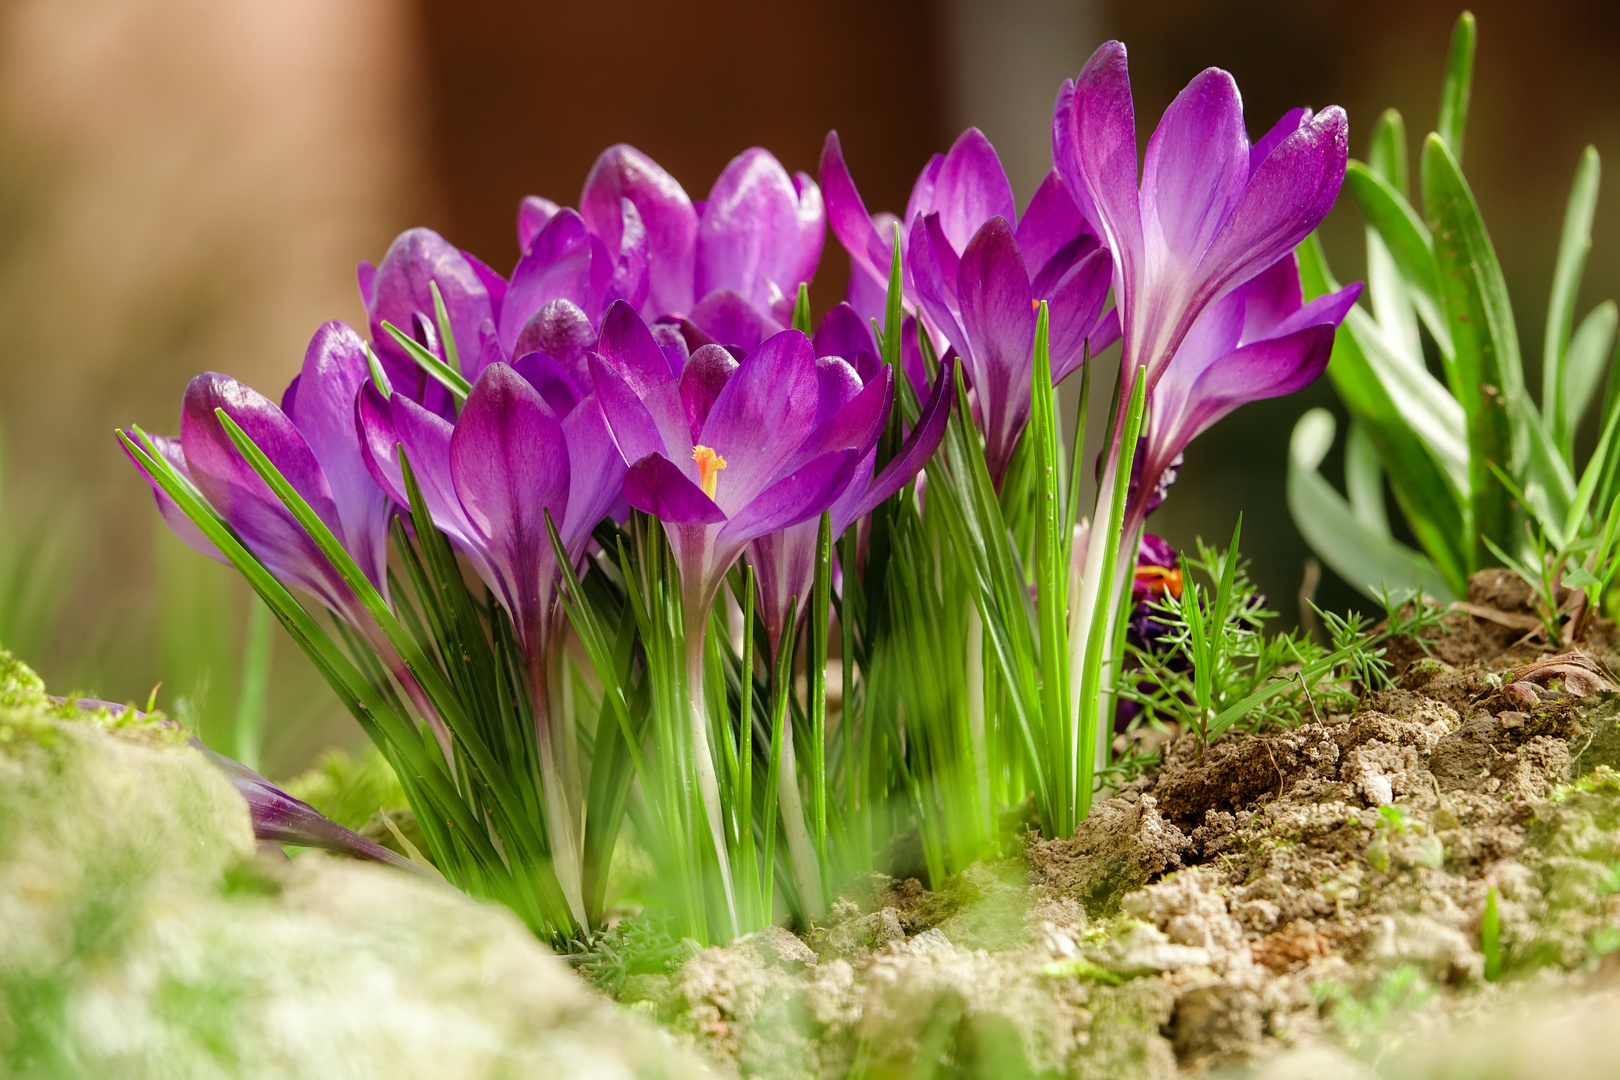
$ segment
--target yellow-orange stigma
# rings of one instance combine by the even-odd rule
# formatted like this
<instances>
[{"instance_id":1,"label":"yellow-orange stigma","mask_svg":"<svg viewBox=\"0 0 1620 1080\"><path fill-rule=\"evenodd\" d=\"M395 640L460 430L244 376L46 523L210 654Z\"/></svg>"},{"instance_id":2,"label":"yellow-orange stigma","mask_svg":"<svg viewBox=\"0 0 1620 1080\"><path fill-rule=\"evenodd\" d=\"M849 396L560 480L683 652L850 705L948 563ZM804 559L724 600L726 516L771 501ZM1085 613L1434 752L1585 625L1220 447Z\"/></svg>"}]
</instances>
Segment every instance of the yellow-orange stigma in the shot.
<instances>
[{"instance_id":1,"label":"yellow-orange stigma","mask_svg":"<svg viewBox=\"0 0 1620 1080\"><path fill-rule=\"evenodd\" d=\"M1138 584L1144 586L1152 595L1167 594L1179 600L1183 588L1182 572L1179 567L1163 567L1152 565L1141 565L1135 569L1135 579Z\"/></svg>"},{"instance_id":2,"label":"yellow-orange stigma","mask_svg":"<svg viewBox=\"0 0 1620 1080\"><path fill-rule=\"evenodd\" d=\"M699 468L701 489L712 500L716 495L719 472L727 468L727 461L713 449L702 445L695 445L691 456Z\"/></svg>"}]
</instances>

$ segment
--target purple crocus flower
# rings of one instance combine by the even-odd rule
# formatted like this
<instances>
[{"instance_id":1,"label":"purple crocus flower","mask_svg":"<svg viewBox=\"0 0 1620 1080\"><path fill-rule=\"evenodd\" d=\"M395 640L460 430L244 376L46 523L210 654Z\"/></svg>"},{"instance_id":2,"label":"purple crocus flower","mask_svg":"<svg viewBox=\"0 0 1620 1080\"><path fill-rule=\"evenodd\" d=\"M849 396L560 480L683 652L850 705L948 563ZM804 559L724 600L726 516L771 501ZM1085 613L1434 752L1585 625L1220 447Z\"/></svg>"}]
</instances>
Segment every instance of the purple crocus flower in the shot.
<instances>
[{"instance_id":1,"label":"purple crocus flower","mask_svg":"<svg viewBox=\"0 0 1620 1080\"><path fill-rule=\"evenodd\" d=\"M364 341L344 323L330 322L320 328L310 343L300 375L290 384L280 408L253 390L222 374L206 373L193 378L185 393L179 439L155 438L156 448L190 480L274 575L314 596L336 614L357 627L370 623L356 597L308 535L237 451L215 413L220 407L240 425L337 536L373 584L386 596L387 497L372 481L361 456L353 422L353 397L368 376ZM225 559L153 481L152 487L162 515L182 540L213 559Z\"/></svg>"},{"instance_id":2,"label":"purple crocus flower","mask_svg":"<svg viewBox=\"0 0 1620 1080\"><path fill-rule=\"evenodd\" d=\"M1166 111L1148 146L1138 185L1134 114L1124 45L1109 41L1095 52L1076 81L1065 83L1058 96L1053 123L1053 161L1086 217L1100 229L1115 261L1114 283L1122 318L1124 392L1128 394L1138 368L1146 367L1150 395L1196 321L1208 306L1278 261L1318 225L1335 201L1347 163L1347 120L1341 108L1293 110L1252 146L1245 131L1239 90L1229 73L1211 67L1193 79Z\"/></svg>"},{"instance_id":3,"label":"purple crocus flower","mask_svg":"<svg viewBox=\"0 0 1620 1080\"><path fill-rule=\"evenodd\" d=\"M891 378L875 379L848 397L821 394L822 377L809 339L792 329L773 335L739 361L726 349L712 345L699 347L679 371L629 304L614 304L604 321L599 354L591 359L594 384L620 453L629 465L623 490L630 505L662 520L679 569L684 610L690 728L696 771L734 921L735 905L722 827L719 792L702 703L703 638L710 608L725 574L750 540L816 517L847 490L857 467L874 446L887 416Z\"/></svg>"},{"instance_id":4,"label":"purple crocus flower","mask_svg":"<svg viewBox=\"0 0 1620 1080\"><path fill-rule=\"evenodd\" d=\"M1138 476L1152 479L1154 484L1137 484L1127 502L1126 529L1140 525L1162 498L1167 474L1171 480L1178 460L1191 440L1243 403L1291 394L1313 382L1327 368L1336 329L1360 294L1361 284L1353 284L1305 304L1296 257L1291 251L1266 270L1205 308L1163 373L1153 393L1153 403L1139 455Z\"/></svg>"},{"instance_id":5,"label":"purple crocus flower","mask_svg":"<svg viewBox=\"0 0 1620 1080\"><path fill-rule=\"evenodd\" d=\"M1108 255L1055 171L1046 177L1020 219L1010 185L995 150L978 129L969 128L945 155L936 155L920 175L908 203L901 239L904 301L921 315L939 352L952 345L961 356L974 396L974 415L986 438L992 476L999 483L1029 414L1030 370L1038 300L1050 302L1052 377L1058 382L1078 368L1087 354L1108 347L1117 331L1112 315L1103 315L1111 268ZM823 148L822 169L832 228L851 255L851 304L868 317L881 317L893 254L892 215L869 216L845 164L835 132Z\"/></svg>"},{"instance_id":6,"label":"purple crocus flower","mask_svg":"<svg viewBox=\"0 0 1620 1080\"><path fill-rule=\"evenodd\" d=\"M310 343L301 373L286 390L281 408L229 376L208 372L193 378L184 396L179 439L154 438L158 451L191 481L276 579L308 592L362 635L386 662L448 753L449 735L435 709L352 590L308 534L237 450L215 412L221 409L236 422L322 520L382 596L387 599L387 527L391 510L387 496L373 481L362 454L354 423L354 402L359 388L369 380L365 343L355 331L338 321L321 326ZM211 558L225 559L148 475L161 515L182 540Z\"/></svg>"},{"instance_id":7,"label":"purple crocus flower","mask_svg":"<svg viewBox=\"0 0 1620 1080\"><path fill-rule=\"evenodd\" d=\"M496 361L481 371L454 425L396 391L388 400L368 382L356 406L374 477L400 503L408 501L398 451L403 448L434 524L462 551L510 616L527 665L527 683L535 718L552 854L561 888L581 926L585 921L581 875L582 793L577 788L573 736L560 709L565 620L557 596L558 567L545 522L549 513L568 556L577 566L594 527L618 500L625 469L594 396L580 395L562 366L550 356L532 352L515 367Z\"/></svg>"},{"instance_id":8,"label":"purple crocus flower","mask_svg":"<svg viewBox=\"0 0 1620 1080\"><path fill-rule=\"evenodd\" d=\"M877 450L875 440L829 508L832 537L836 538L911 481L931 457L943 437L954 393L955 364L949 358L920 410L918 420L894 456L880 472L875 471ZM797 622L807 608L813 584L819 519L811 518L755 538L749 545L748 558L757 576L759 608L768 635L772 662L786 627ZM875 341L868 325L846 304L839 304L824 317L813 339L818 379L817 417L833 417L877 380L890 383L881 412L887 417L892 399L892 371L877 364Z\"/></svg>"}]
</instances>

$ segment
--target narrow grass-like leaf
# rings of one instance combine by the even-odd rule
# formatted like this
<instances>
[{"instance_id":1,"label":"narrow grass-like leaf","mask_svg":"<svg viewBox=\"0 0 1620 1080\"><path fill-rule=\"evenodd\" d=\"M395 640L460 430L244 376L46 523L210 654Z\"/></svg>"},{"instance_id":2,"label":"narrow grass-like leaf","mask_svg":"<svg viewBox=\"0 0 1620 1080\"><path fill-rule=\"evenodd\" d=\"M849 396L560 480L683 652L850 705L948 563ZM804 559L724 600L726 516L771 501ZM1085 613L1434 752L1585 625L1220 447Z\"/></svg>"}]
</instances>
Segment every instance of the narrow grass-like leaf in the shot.
<instances>
[{"instance_id":1,"label":"narrow grass-like leaf","mask_svg":"<svg viewBox=\"0 0 1620 1080\"><path fill-rule=\"evenodd\" d=\"M1525 412L1512 410L1509 403L1524 393L1516 327L1499 263L1473 196L1446 141L1432 134L1425 141L1422 160L1425 203L1433 232L1441 292L1453 339L1458 395L1468 417L1471 504L1475 535L1506 543L1515 529L1512 501L1489 467L1494 464L1512 473L1515 444L1527 444L1536 436L1524 427ZM1467 26L1467 50L1471 56L1472 19L1459 20L1459 34ZM1475 547L1476 563L1485 563L1484 553Z\"/></svg>"},{"instance_id":2,"label":"narrow grass-like leaf","mask_svg":"<svg viewBox=\"0 0 1620 1080\"><path fill-rule=\"evenodd\" d=\"M1357 519L1369 531L1378 536L1390 536L1390 529L1384 499L1381 468L1375 448L1362 427L1352 421L1346 444L1344 464L1346 487L1350 505Z\"/></svg>"},{"instance_id":3,"label":"narrow grass-like leaf","mask_svg":"<svg viewBox=\"0 0 1620 1080\"><path fill-rule=\"evenodd\" d=\"M790 327L807 335L811 334L813 329L809 290L808 282L801 282L797 292L791 318Z\"/></svg>"},{"instance_id":4,"label":"narrow grass-like leaf","mask_svg":"<svg viewBox=\"0 0 1620 1080\"><path fill-rule=\"evenodd\" d=\"M385 320L381 326L424 371L451 392L458 401L465 401L471 390L471 385L460 372L450 367L421 345L412 337Z\"/></svg>"},{"instance_id":5,"label":"narrow grass-like leaf","mask_svg":"<svg viewBox=\"0 0 1620 1080\"><path fill-rule=\"evenodd\" d=\"M1573 428L1579 424L1580 415L1567 412L1568 355L1570 350L1576 300L1585 263L1592 244L1591 231L1600 182L1600 158L1594 146L1585 147L1576 172L1566 209L1548 306L1543 349L1543 379L1542 408L1553 436L1562 449L1567 446L1566 459L1572 466Z\"/></svg>"},{"instance_id":6,"label":"narrow grass-like leaf","mask_svg":"<svg viewBox=\"0 0 1620 1080\"><path fill-rule=\"evenodd\" d=\"M1321 408L1306 413L1296 425L1291 439L1287 486L1290 511L1297 527L1315 552L1338 575L1370 598L1376 599L1382 590L1418 590L1433 596L1454 595L1449 585L1427 558L1394 540L1386 531L1373 530L1317 471L1332 442L1335 428L1332 414Z\"/></svg>"},{"instance_id":7,"label":"narrow grass-like leaf","mask_svg":"<svg viewBox=\"0 0 1620 1080\"><path fill-rule=\"evenodd\" d=\"M1435 337L1456 393L1452 343L1440 293L1432 237L1428 228L1401 192L1382 176L1360 162L1351 161L1346 172L1346 184L1368 225L1377 235L1409 291L1409 297Z\"/></svg>"},{"instance_id":8,"label":"narrow grass-like leaf","mask_svg":"<svg viewBox=\"0 0 1620 1080\"><path fill-rule=\"evenodd\" d=\"M1569 343L1563 366L1562 414L1564 421L1560 445L1566 461L1573 462L1574 440L1589 407L1610 366L1614 354L1617 327L1620 323L1620 312L1614 301L1604 301L1593 309L1581 323Z\"/></svg>"},{"instance_id":9,"label":"narrow grass-like leaf","mask_svg":"<svg viewBox=\"0 0 1620 1080\"><path fill-rule=\"evenodd\" d=\"M445 364L451 372L464 375L464 370L460 360L453 327L447 309L437 282L430 279L429 284L441 348L444 350Z\"/></svg>"},{"instance_id":10,"label":"narrow grass-like leaf","mask_svg":"<svg viewBox=\"0 0 1620 1080\"><path fill-rule=\"evenodd\" d=\"M1456 162L1462 161L1464 137L1471 92L1471 83L1477 35L1475 18L1471 12L1464 11L1457 19L1448 51L1438 122L1438 135L1445 142Z\"/></svg>"}]
</instances>

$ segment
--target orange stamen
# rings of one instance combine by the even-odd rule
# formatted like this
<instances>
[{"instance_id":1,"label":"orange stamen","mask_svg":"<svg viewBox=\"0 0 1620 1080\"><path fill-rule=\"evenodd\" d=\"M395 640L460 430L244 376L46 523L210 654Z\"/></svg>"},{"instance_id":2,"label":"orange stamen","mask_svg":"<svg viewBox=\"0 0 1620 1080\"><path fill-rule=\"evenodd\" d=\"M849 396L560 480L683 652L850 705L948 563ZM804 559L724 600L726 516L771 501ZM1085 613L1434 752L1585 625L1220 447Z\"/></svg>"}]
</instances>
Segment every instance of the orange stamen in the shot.
<instances>
[{"instance_id":1,"label":"orange stamen","mask_svg":"<svg viewBox=\"0 0 1620 1080\"><path fill-rule=\"evenodd\" d=\"M702 445L694 445L692 456L699 469L701 489L712 500L716 495L719 472L727 468L727 461L713 449Z\"/></svg>"}]
</instances>

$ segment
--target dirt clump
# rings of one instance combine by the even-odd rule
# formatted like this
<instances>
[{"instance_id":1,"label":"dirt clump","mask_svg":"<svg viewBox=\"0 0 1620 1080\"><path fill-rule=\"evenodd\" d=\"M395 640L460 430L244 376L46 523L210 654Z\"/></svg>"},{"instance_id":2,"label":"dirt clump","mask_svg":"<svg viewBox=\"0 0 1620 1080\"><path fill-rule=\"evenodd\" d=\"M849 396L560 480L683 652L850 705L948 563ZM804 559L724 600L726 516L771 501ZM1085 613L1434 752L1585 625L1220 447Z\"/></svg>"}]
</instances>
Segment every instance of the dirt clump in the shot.
<instances>
[{"instance_id":1,"label":"dirt clump","mask_svg":"<svg viewBox=\"0 0 1620 1080\"><path fill-rule=\"evenodd\" d=\"M1611 691L1613 627L1596 620L1575 658L1544 647L1524 583L1501 572L1483 572L1428 649L1403 641L1390 646L1395 686L1366 696L1353 712L1255 736L1230 735L1205 746L1189 735L1168 745L1159 768L1098 803L1071 838L1025 836L1015 857L975 865L934 890L873 874L854 883L792 961L769 960L750 939L699 954L669 980L655 1007L666 1023L741 1076L903 1075L925 1063L957 1076L1175 1077L1196 1075L1377 1076L1397 1056L1553 994L1570 1001L1612 1001L1620 982L1620 695Z\"/></svg>"}]
</instances>

